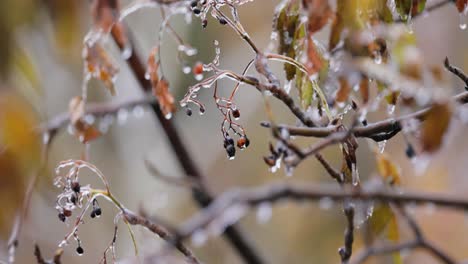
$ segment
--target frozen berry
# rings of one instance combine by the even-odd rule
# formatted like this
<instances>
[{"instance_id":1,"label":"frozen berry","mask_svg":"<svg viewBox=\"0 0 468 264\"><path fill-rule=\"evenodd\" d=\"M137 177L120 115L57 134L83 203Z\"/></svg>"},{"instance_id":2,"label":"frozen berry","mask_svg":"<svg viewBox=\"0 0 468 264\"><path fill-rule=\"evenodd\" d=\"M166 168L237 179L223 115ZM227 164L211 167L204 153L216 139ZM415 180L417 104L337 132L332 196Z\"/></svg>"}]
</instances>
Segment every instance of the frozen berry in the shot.
<instances>
[{"instance_id":1,"label":"frozen berry","mask_svg":"<svg viewBox=\"0 0 468 264\"><path fill-rule=\"evenodd\" d=\"M229 158L233 158L235 155L235 151L236 153L235 147L233 145L229 145L226 147L226 151L227 153Z\"/></svg>"}]
</instances>

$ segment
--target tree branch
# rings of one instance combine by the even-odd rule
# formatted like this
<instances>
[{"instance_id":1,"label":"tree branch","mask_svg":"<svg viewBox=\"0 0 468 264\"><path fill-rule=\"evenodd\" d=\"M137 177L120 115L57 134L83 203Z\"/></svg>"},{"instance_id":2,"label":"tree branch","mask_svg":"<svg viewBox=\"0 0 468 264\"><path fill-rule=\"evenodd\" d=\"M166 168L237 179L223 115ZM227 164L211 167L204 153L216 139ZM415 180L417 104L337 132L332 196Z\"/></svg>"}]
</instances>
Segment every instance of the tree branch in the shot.
<instances>
[{"instance_id":1,"label":"tree branch","mask_svg":"<svg viewBox=\"0 0 468 264\"><path fill-rule=\"evenodd\" d=\"M202 183L202 176L199 169L190 155L177 130L171 120L166 119L160 109L158 104L152 104L152 109L161 125L166 136L170 141L172 149L176 155L178 161L187 176L193 178L198 182ZM138 56L136 50L130 30L127 30L129 43L125 43L121 42L117 32L112 29L112 35L118 47L122 50L128 45L132 46L133 52L127 61L141 88L145 92L151 90L151 84L145 77L145 67L144 65ZM239 255L244 259L246 263L250 263L254 264L263 262L256 252L236 227L232 226L227 229L225 235L232 245L232 246L236 248ZM212 202L213 198L205 186L200 186L200 188L192 188L193 199L202 207L206 207Z\"/></svg>"}]
</instances>

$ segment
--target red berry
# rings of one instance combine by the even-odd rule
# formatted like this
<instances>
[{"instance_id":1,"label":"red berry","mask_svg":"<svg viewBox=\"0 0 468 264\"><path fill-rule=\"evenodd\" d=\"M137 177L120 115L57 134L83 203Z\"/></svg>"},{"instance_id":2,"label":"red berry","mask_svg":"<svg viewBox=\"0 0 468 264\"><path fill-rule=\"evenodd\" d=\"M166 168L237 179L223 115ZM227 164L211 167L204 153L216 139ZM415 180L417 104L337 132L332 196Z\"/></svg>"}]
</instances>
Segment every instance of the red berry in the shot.
<instances>
[{"instance_id":1,"label":"red berry","mask_svg":"<svg viewBox=\"0 0 468 264\"><path fill-rule=\"evenodd\" d=\"M203 64L200 62L198 62L194 65L192 70L194 75L199 75L203 73Z\"/></svg>"}]
</instances>

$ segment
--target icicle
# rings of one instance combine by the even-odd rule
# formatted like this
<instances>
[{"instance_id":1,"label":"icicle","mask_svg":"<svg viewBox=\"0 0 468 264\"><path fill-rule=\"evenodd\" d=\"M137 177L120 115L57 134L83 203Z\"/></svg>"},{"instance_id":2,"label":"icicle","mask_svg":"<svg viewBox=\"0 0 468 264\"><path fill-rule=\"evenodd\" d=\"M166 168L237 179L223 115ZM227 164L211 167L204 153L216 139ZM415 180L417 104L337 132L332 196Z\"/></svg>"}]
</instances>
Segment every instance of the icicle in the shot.
<instances>
[{"instance_id":1,"label":"icicle","mask_svg":"<svg viewBox=\"0 0 468 264\"><path fill-rule=\"evenodd\" d=\"M258 207L256 214L257 222L262 224L267 222L271 219L272 215L272 207L271 203L267 202L262 202Z\"/></svg>"}]
</instances>

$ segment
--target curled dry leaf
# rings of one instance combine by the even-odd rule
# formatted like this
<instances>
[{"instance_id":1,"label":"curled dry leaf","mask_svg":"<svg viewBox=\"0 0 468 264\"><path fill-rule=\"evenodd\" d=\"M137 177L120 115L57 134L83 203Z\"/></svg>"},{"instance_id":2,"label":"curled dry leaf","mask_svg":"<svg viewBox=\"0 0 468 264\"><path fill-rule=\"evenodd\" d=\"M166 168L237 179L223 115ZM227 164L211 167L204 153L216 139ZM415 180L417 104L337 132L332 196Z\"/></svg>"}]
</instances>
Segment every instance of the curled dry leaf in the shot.
<instances>
[{"instance_id":1,"label":"curled dry leaf","mask_svg":"<svg viewBox=\"0 0 468 264\"><path fill-rule=\"evenodd\" d=\"M94 22L94 26L104 32L109 33L113 26L117 21L119 17L119 5L118 0L93 0L91 7L91 11Z\"/></svg>"},{"instance_id":2,"label":"curled dry leaf","mask_svg":"<svg viewBox=\"0 0 468 264\"><path fill-rule=\"evenodd\" d=\"M171 117L173 112L175 112L176 108L174 102L175 101L173 95L170 93L169 88L169 84L164 78L160 80L155 88L153 88L153 93L156 97L158 100L160 107L161 110L167 119Z\"/></svg>"},{"instance_id":3,"label":"curled dry leaf","mask_svg":"<svg viewBox=\"0 0 468 264\"><path fill-rule=\"evenodd\" d=\"M423 151L428 152L433 152L439 149L443 141L443 138L450 124L452 113L452 109L449 103L434 103L431 107L422 126L422 130L421 141Z\"/></svg>"},{"instance_id":4,"label":"curled dry leaf","mask_svg":"<svg viewBox=\"0 0 468 264\"><path fill-rule=\"evenodd\" d=\"M148 63L146 76L150 79L152 86L152 90L153 94L157 99L159 103L160 108L166 118L171 118L172 114L176 109L174 101L175 101L173 96L169 90L169 83L163 78L159 79L158 71L159 63L156 58L158 50L156 47L151 50L148 60Z\"/></svg>"},{"instance_id":5,"label":"curled dry leaf","mask_svg":"<svg viewBox=\"0 0 468 264\"><path fill-rule=\"evenodd\" d=\"M69 104L70 123L73 127L75 131L75 134L79 139L82 143L87 143L101 136L101 132L91 125L90 125L83 120L83 117L85 113L85 104L80 96L75 96L77 97L72 98Z\"/></svg>"},{"instance_id":6,"label":"curled dry leaf","mask_svg":"<svg viewBox=\"0 0 468 264\"><path fill-rule=\"evenodd\" d=\"M114 85L115 80L117 74L119 70L115 63L106 51L99 42L96 42L91 44L86 43L83 54L85 65L85 71L92 77L103 81L106 87L113 96L117 94Z\"/></svg>"}]
</instances>

